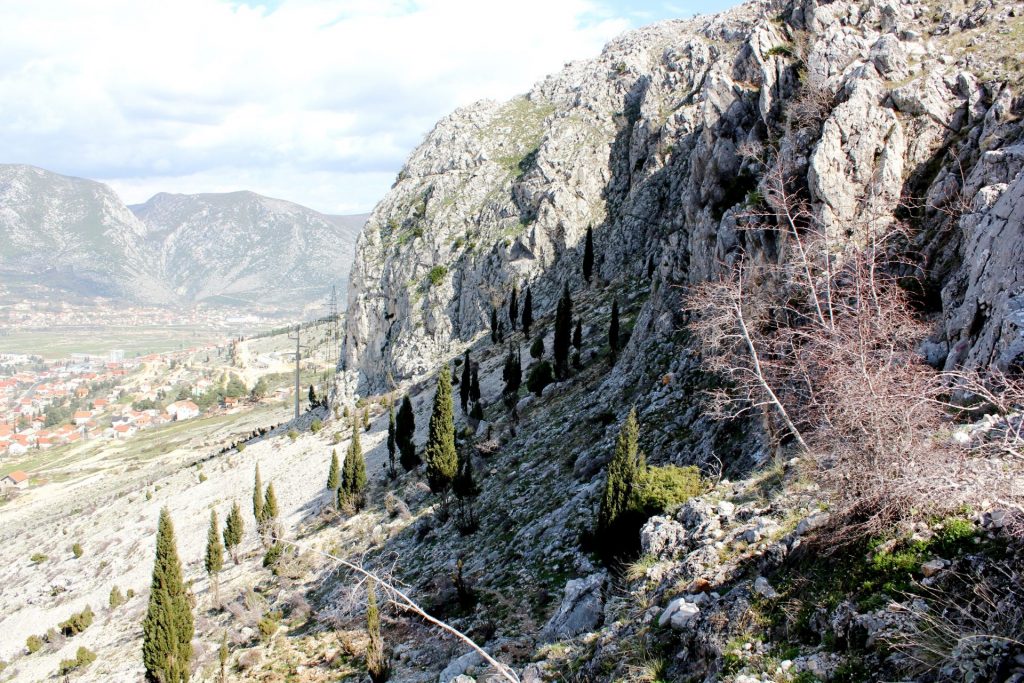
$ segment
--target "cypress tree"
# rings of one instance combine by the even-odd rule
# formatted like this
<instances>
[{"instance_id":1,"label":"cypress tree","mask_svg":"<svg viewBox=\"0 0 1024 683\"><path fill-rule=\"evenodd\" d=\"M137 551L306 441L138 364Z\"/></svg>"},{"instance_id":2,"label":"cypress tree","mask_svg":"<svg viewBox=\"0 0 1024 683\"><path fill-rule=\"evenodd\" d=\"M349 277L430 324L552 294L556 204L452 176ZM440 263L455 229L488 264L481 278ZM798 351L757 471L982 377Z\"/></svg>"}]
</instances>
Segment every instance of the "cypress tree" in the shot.
<instances>
[{"instance_id":1,"label":"cypress tree","mask_svg":"<svg viewBox=\"0 0 1024 683\"><path fill-rule=\"evenodd\" d=\"M433 493L446 493L457 471L458 460L455 445L455 436L450 379L447 366L444 366L439 373L432 414L430 419L428 439L425 451L428 482Z\"/></svg>"},{"instance_id":2,"label":"cypress tree","mask_svg":"<svg viewBox=\"0 0 1024 683\"><path fill-rule=\"evenodd\" d=\"M474 499L479 495L480 491L473 474L472 456L468 448L464 448L459 451L457 473L452 484L452 490L459 503L459 514L458 527L462 533L470 533L478 527L473 504Z\"/></svg>"},{"instance_id":3,"label":"cypress tree","mask_svg":"<svg viewBox=\"0 0 1024 683\"><path fill-rule=\"evenodd\" d=\"M472 372L469 349L465 351L461 380L459 385L460 403L462 411L465 415L467 411L472 381Z\"/></svg>"},{"instance_id":4,"label":"cypress tree","mask_svg":"<svg viewBox=\"0 0 1024 683\"><path fill-rule=\"evenodd\" d=\"M211 510L211 514L204 564L205 569L209 577L214 597L215 604L220 607L219 590L219 572L223 570L224 560L224 550L221 540L218 517L215 510Z\"/></svg>"},{"instance_id":5,"label":"cypress tree","mask_svg":"<svg viewBox=\"0 0 1024 683\"><path fill-rule=\"evenodd\" d=\"M453 481L452 486L453 493L457 498L464 499L474 498L479 495L480 491L479 486L476 484L473 472L472 460L472 456L469 450L465 448L459 451L457 473Z\"/></svg>"},{"instance_id":6,"label":"cypress tree","mask_svg":"<svg viewBox=\"0 0 1024 683\"><path fill-rule=\"evenodd\" d=\"M363 427L365 431L369 431L371 428L371 422L369 416L369 410L368 408L363 411L362 417L362 421Z\"/></svg>"},{"instance_id":7,"label":"cypress tree","mask_svg":"<svg viewBox=\"0 0 1024 683\"><path fill-rule=\"evenodd\" d=\"M339 493L339 500L343 499L354 506L357 510L361 507L363 494L367 480L365 462L361 447L358 427L353 424L353 436L346 456L342 474L342 484Z\"/></svg>"},{"instance_id":8,"label":"cypress tree","mask_svg":"<svg viewBox=\"0 0 1024 683\"><path fill-rule=\"evenodd\" d=\"M389 462L389 474L391 478L397 477L396 460L397 443L396 440L396 424L393 403L389 402L389 420L388 427L387 446Z\"/></svg>"},{"instance_id":9,"label":"cypress tree","mask_svg":"<svg viewBox=\"0 0 1024 683\"><path fill-rule=\"evenodd\" d=\"M598 542L608 549L620 550L633 544L635 541L622 532L632 511L632 503L635 489L645 469L645 459L638 449L638 427L635 408L632 408L620 429L613 456L608 466L607 477L601 500L597 530Z\"/></svg>"},{"instance_id":10,"label":"cypress tree","mask_svg":"<svg viewBox=\"0 0 1024 683\"><path fill-rule=\"evenodd\" d=\"M524 336L528 338L530 335L530 331L533 321L533 309L531 289L528 287L525 295L521 317L522 328L524 332Z\"/></svg>"},{"instance_id":11,"label":"cypress tree","mask_svg":"<svg viewBox=\"0 0 1024 683\"><path fill-rule=\"evenodd\" d=\"M384 652L383 642L380 625L380 617L376 599L376 583L374 579L367 577L367 628L369 639L365 656L367 670L373 683L382 683L387 680L389 673L387 659Z\"/></svg>"},{"instance_id":12,"label":"cypress tree","mask_svg":"<svg viewBox=\"0 0 1024 683\"><path fill-rule=\"evenodd\" d=\"M308 400L310 405L310 409L317 407L317 398L315 390L312 384L309 387L308 396Z\"/></svg>"},{"instance_id":13,"label":"cypress tree","mask_svg":"<svg viewBox=\"0 0 1024 683\"><path fill-rule=\"evenodd\" d=\"M518 318L518 303L517 299L518 295L518 288L515 284L510 296L509 309L508 313L512 331L515 331L517 326Z\"/></svg>"},{"instance_id":14,"label":"cypress tree","mask_svg":"<svg viewBox=\"0 0 1024 683\"><path fill-rule=\"evenodd\" d=\"M229 658L229 651L227 643L227 634L226 630L222 633L222 637L218 655L220 667L220 683L227 683L227 666Z\"/></svg>"},{"instance_id":15,"label":"cypress tree","mask_svg":"<svg viewBox=\"0 0 1024 683\"><path fill-rule=\"evenodd\" d=\"M558 303L556 315L553 348L553 356L556 376L560 379L568 378L569 360L569 352L572 330L572 301L569 293L568 282L563 287L563 293Z\"/></svg>"},{"instance_id":16,"label":"cypress tree","mask_svg":"<svg viewBox=\"0 0 1024 683\"><path fill-rule=\"evenodd\" d=\"M492 343L497 343L499 335L499 324L498 319L497 312L496 308L492 306L491 319L491 337Z\"/></svg>"},{"instance_id":17,"label":"cypress tree","mask_svg":"<svg viewBox=\"0 0 1024 683\"><path fill-rule=\"evenodd\" d=\"M582 266L583 277L589 286L591 281L594 258L592 227L588 226L586 234L585 245Z\"/></svg>"},{"instance_id":18,"label":"cypress tree","mask_svg":"<svg viewBox=\"0 0 1024 683\"><path fill-rule=\"evenodd\" d=\"M257 528L261 527L264 521L265 517L263 495L263 490L259 466L257 462L255 472L253 494L253 509L254 517L256 522Z\"/></svg>"},{"instance_id":19,"label":"cypress tree","mask_svg":"<svg viewBox=\"0 0 1024 683\"><path fill-rule=\"evenodd\" d=\"M481 392L478 373L478 367L473 367L471 377L470 400L475 404L479 403L481 399Z\"/></svg>"},{"instance_id":20,"label":"cypress tree","mask_svg":"<svg viewBox=\"0 0 1024 683\"><path fill-rule=\"evenodd\" d=\"M268 484L266 489L265 498L264 513L265 519L268 523L276 521L279 515L279 510L275 492L273 486L272 482Z\"/></svg>"},{"instance_id":21,"label":"cypress tree","mask_svg":"<svg viewBox=\"0 0 1024 683\"><path fill-rule=\"evenodd\" d=\"M332 491L337 490L340 485L340 480L339 463L336 449L332 449L332 456L327 483L327 488Z\"/></svg>"},{"instance_id":22,"label":"cypress tree","mask_svg":"<svg viewBox=\"0 0 1024 683\"><path fill-rule=\"evenodd\" d=\"M396 440L400 455L400 462L405 471L410 471L421 464L421 460L416 451L414 440L415 428L415 418L411 402L407 394L403 399L397 418L396 427Z\"/></svg>"},{"instance_id":23,"label":"cypress tree","mask_svg":"<svg viewBox=\"0 0 1024 683\"><path fill-rule=\"evenodd\" d=\"M166 507L161 510L157 534L156 555L153 572L148 608L143 625L143 660L146 680L155 683L187 683L191 677L190 663L194 625L177 552L171 518Z\"/></svg>"},{"instance_id":24,"label":"cypress tree","mask_svg":"<svg viewBox=\"0 0 1024 683\"><path fill-rule=\"evenodd\" d=\"M572 345L577 351L581 351L582 341L582 326L581 319L577 319L572 338Z\"/></svg>"},{"instance_id":25,"label":"cypress tree","mask_svg":"<svg viewBox=\"0 0 1024 683\"><path fill-rule=\"evenodd\" d=\"M521 360L517 351L510 346L503 370L503 377L505 384L503 391L503 396L507 404L513 404L522 382Z\"/></svg>"},{"instance_id":26,"label":"cypress tree","mask_svg":"<svg viewBox=\"0 0 1024 683\"><path fill-rule=\"evenodd\" d=\"M231 511L226 520L225 528L223 534L224 544L225 548L229 551L236 565L239 564L239 561L237 549L241 542L244 532L244 524L238 503L237 501L233 503Z\"/></svg>"},{"instance_id":27,"label":"cypress tree","mask_svg":"<svg viewBox=\"0 0 1024 683\"><path fill-rule=\"evenodd\" d=\"M470 412L470 417L475 420L483 420L484 416L481 402L477 401L473 403L473 407Z\"/></svg>"},{"instance_id":28,"label":"cypress tree","mask_svg":"<svg viewBox=\"0 0 1024 683\"><path fill-rule=\"evenodd\" d=\"M530 347L530 355L536 360L542 359L545 349L544 344L543 335L539 334L532 343Z\"/></svg>"},{"instance_id":29,"label":"cypress tree","mask_svg":"<svg viewBox=\"0 0 1024 683\"><path fill-rule=\"evenodd\" d=\"M617 298L613 303L612 307L608 341L610 350L610 362L614 364L617 358L619 339L619 312Z\"/></svg>"}]
</instances>

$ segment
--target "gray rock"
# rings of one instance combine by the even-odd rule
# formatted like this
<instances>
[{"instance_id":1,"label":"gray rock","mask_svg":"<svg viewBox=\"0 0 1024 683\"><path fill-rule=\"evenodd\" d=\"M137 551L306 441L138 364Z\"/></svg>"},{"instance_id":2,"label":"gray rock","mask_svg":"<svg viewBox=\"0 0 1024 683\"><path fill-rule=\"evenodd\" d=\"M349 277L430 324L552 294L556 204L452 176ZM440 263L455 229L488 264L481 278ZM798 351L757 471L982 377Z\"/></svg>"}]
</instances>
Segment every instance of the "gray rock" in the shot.
<instances>
[{"instance_id":1,"label":"gray rock","mask_svg":"<svg viewBox=\"0 0 1024 683\"><path fill-rule=\"evenodd\" d=\"M662 613L658 620L659 627L668 624L674 629L681 630L685 629L700 613L700 608L696 605L682 597L672 600Z\"/></svg>"},{"instance_id":2,"label":"gray rock","mask_svg":"<svg viewBox=\"0 0 1024 683\"><path fill-rule=\"evenodd\" d=\"M479 665L484 661L480 654L475 651L471 651L452 660L442 671L438 677L438 683L466 683L471 682L475 683L474 679L465 675L465 672L470 668Z\"/></svg>"},{"instance_id":3,"label":"gray rock","mask_svg":"<svg viewBox=\"0 0 1024 683\"><path fill-rule=\"evenodd\" d=\"M754 592L767 599L774 599L780 596L778 592L774 589L766 578L762 576L758 576L755 580L753 586Z\"/></svg>"},{"instance_id":4,"label":"gray rock","mask_svg":"<svg viewBox=\"0 0 1024 683\"><path fill-rule=\"evenodd\" d=\"M583 578L570 580L566 585L563 599L561 605L542 630L540 635L541 641L548 642L574 636L591 631L599 625L603 615L604 603L603 590L607 575L602 572Z\"/></svg>"},{"instance_id":5,"label":"gray rock","mask_svg":"<svg viewBox=\"0 0 1024 683\"><path fill-rule=\"evenodd\" d=\"M686 529L679 523L667 517L654 516L641 528L641 545L643 553L663 557L672 556L684 547L686 540Z\"/></svg>"}]
</instances>

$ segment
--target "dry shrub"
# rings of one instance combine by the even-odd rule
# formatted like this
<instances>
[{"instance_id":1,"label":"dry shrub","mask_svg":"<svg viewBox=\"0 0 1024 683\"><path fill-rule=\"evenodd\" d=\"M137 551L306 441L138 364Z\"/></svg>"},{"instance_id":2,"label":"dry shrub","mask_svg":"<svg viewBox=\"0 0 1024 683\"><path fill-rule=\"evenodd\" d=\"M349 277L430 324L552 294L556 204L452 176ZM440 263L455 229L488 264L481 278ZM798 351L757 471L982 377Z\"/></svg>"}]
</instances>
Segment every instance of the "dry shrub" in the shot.
<instances>
[{"instance_id":1,"label":"dry shrub","mask_svg":"<svg viewBox=\"0 0 1024 683\"><path fill-rule=\"evenodd\" d=\"M888 633L884 638L887 646L903 655L907 673L917 679L924 677L941 680L1008 680L1013 659L1024 654L1024 582L1019 572L1003 566L996 566L985 574L951 574L942 588L918 587L925 600L908 600L905 604L895 603L889 608L909 616L908 626Z\"/></svg>"},{"instance_id":2,"label":"dry shrub","mask_svg":"<svg viewBox=\"0 0 1024 683\"><path fill-rule=\"evenodd\" d=\"M384 501L385 508L391 518L396 518L404 520L410 519L412 516L408 506L400 497L389 491L385 496Z\"/></svg>"},{"instance_id":3,"label":"dry shrub","mask_svg":"<svg viewBox=\"0 0 1024 683\"><path fill-rule=\"evenodd\" d=\"M777 259L741 260L727 278L695 287L688 306L707 368L727 379L726 385L709 393L711 414L728 419L752 411L763 415L767 432L779 443L793 442L815 460L815 476L837 510L827 544L834 548L878 534L896 522L918 515L943 514L965 504L991 502L993 480L1001 470L1024 471L1019 428L1008 437L1018 445L1016 455L992 467L991 451L963 449L935 437L954 415L949 399L951 385L968 386L974 403L1008 416L1021 407L1024 390L1016 396L978 377L944 375L927 366L916 350L928 331L909 306L906 295L895 279L894 239L903 235L890 218L865 216L859 224L846 226L844 238L819 223L778 160L769 170L760 186L767 210L747 216L745 229L775 234Z\"/></svg>"}]
</instances>

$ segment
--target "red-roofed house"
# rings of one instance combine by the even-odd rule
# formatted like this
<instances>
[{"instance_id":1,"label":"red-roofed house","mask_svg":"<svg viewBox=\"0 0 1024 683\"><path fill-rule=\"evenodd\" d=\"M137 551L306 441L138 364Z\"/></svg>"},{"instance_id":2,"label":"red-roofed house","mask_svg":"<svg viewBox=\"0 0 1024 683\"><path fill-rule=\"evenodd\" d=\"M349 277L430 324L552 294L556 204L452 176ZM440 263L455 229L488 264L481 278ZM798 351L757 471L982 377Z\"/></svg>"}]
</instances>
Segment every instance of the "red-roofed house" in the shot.
<instances>
[{"instance_id":1,"label":"red-roofed house","mask_svg":"<svg viewBox=\"0 0 1024 683\"><path fill-rule=\"evenodd\" d=\"M19 471L12 472L2 479L0 479L0 488L13 488L24 489L28 487L29 483L29 478L26 472Z\"/></svg>"},{"instance_id":2,"label":"red-roofed house","mask_svg":"<svg viewBox=\"0 0 1024 683\"><path fill-rule=\"evenodd\" d=\"M177 401L169 405L166 410L175 420L183 420L197 417L200 413L199 407L191 401L185 400L181 401Z\"/></svg>"}]
</instances>

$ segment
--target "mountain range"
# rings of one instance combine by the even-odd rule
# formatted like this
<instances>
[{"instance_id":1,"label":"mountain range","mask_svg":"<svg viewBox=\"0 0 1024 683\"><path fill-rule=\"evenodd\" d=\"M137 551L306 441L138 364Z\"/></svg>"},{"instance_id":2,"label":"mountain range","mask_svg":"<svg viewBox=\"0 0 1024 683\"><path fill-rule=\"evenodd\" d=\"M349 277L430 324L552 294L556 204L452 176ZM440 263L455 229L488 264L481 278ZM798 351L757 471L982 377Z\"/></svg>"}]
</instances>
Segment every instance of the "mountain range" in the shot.
<instances>
[{"instance_id":1,"label":"mountain range","mask_svg":"<svg viewBox=\"0 0 1024 683\"><path fill-rule=\"evenodd\" d=\"M65 176L27 165L0 165L0 275L6 284L42 286L54 296L102 296L149 304L189 304L201 302L229 305L257 304L275 307L294 307L326 297L332 285L344 290L354 251L355 239L367 216L329 216L293 203L244 191L219 194L158 194L143 204L126 206L109 186L91 180Z\"/></svg>"}]
</instances>

